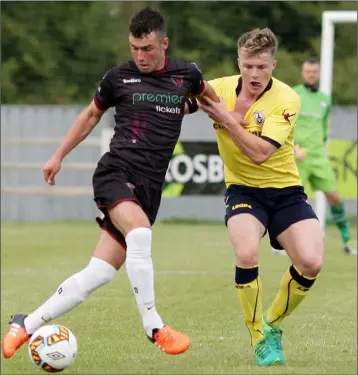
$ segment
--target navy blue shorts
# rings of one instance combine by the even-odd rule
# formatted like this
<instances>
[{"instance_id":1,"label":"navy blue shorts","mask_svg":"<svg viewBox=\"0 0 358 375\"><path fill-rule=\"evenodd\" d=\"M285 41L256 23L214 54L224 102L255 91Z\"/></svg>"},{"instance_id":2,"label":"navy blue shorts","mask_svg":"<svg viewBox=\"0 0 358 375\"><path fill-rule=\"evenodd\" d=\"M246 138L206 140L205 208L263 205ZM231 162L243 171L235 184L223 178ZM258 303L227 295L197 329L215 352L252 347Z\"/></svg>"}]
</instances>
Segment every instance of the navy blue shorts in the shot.
<instances>
[{"instance_id":1,"label":"navy blue shorts","mask_svg":"<svg viewBox=\"0 0 358 375\"><path fill-rule=\"evenodd\" d=\"M269 234L271 246L276 249L284 249L277 240L277 236L279 235L293 224L300 221L313 218L318 219L312 208L307 201L307 197L302 186L293 186L279 189L277 188L258 188L239 185L230 185L226 190L225 195L226 209L225 222L226 226L230 217L240 214L247 213L252 215L258 219L263 225Z\"/></svg>"}]
</instances>

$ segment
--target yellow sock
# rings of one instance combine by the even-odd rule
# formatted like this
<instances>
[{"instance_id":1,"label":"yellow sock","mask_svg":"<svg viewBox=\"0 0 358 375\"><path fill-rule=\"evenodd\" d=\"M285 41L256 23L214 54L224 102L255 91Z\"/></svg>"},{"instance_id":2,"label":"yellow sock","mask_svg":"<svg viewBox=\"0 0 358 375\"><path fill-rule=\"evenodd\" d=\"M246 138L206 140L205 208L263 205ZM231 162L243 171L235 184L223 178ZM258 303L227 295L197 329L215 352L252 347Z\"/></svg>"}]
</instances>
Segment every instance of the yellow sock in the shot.
<instances>
[{"instance_id":1,"label":"yellow sock","mask_svg":"<svg viewBox=\"0 0 358 375\"><path fill-rule=\"evenodd\" d=\"M266 319L268 323L274 326L279 326L281 322L284 318L292 313L306 296L316 279L312 277L303 276L296 267L292 266L289 269L284 275L280 283L280 289L273 303L266 313Z\"/></svg>"},{"instance_id":2,"label":"yellow sock","mask_svg":"<svg viewBox=\"0 0 358 375\"><path fill-rule=\"evenodd\" d=\"M249 330L251 338L251 346L253 346L264 337L262 327L262 284L258 274L258 266L248 269L236 267L236 273L235 277L237 294L246 324Z\"/></svg>"}]
</instances>

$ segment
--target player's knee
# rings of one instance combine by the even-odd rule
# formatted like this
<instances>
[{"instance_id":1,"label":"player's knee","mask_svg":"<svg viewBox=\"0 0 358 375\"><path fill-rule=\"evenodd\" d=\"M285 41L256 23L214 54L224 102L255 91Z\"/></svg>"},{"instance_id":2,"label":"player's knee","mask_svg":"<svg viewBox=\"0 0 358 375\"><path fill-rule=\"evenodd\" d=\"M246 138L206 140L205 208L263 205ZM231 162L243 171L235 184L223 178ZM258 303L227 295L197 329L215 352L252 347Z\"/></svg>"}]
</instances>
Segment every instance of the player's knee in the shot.
<instances>
[{"instance_id":1,"label":"player's knee","mask_svg":"<svg viewBox=\"0 0 358 375\"><path fill-rule=\"evenodd\" d=\"M140 227L132 230L128 233L125 239L127 247L127 262L129 258L136 258L147 257L151 255L152 229L144 227Z\"/></svg>"},{"instance_id":2,"label":"player's knee","mask_svg":"<svg viewBox=\"0 0 358 375\"><path fill-rule=\"evenodd\" d=\"M323 266L323 257L321 256L317 256L315 257L307 257L306 259L302 259L299 265L297 265L299 270L305 275L310 277L314 277L318 275L320 272Z\"/></svg>"},{"instance_id":3,"label":"player's knee","mask_svg":"<svg viewBox=\"0 0 358 375\"><path fill-rule=\"evenodd\" d=\"M290 274L293 280L294 280L300 285L305 288L304 289L300 288L297 289L303 291L301 292L306 292L312 287L316 280L316 275L308 275L303 272L302 271L299 267L292 265L289 269ZM283 279L280 286L285 289L287 288L287 281Z\"/></svg>"},{"instance_id":4,"label":"player's knee","mask_svg":"<svg viewBox=\"0 0 358 375\"><path fill-rule=\"evenodd\" d=\"M111 265L105 261L98 258L93 257L87 267L75 275L77 280L78 285L78 289L81 295L81 299L84 300L90 293L96 289L112 280L116 274L117 270Z\"/></svg>"},{"instance_id":5,"label":"player's knee","mask_svg":"<svg viewBox=\"0 0 358 375\"><path fill-rule=\"evenodd\" d=\"M249 246L245 247L239 247L235 248L236 258L236 262L238 267L247 268L255 267L258 263L258 249L254 247L250 247Z\"/></svg>"}]
</instances>

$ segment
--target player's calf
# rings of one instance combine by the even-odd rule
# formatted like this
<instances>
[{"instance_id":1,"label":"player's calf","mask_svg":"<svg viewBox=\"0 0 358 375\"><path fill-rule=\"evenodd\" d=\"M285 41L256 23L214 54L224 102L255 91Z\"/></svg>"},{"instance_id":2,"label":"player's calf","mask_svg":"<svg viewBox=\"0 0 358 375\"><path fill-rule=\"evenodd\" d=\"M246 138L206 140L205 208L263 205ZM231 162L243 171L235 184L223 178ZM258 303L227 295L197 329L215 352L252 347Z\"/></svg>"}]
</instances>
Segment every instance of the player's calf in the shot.
<instances>
[{"instance_id":1,"label":"player's calf","mask_svg":"<svg viewBox=\"0 0 358 375\"><path fill-rule=\"evenodd\" d=\"M28 315L15 315L10 324L9 330L3 339L3 353L6 358L11 358L21 346L29 337L34 332L44 324L51 320L56 318L71 310L85 300L92 291L112 280L116 273L116 269L108 263L98 258L92 258L87 267L63 282L54 294L45 303L32 313Z\"/></svg>"},{"instance_id":2,"label":"player's calf","mask_svg":"<svg viewBox=\"0 0 358 375\"><path fill-rule=\"evenodd\" d=\"M343 244L343 248L345 253L349 255L357 255L357 250L356 246L351 239L349 227L349 223L347 218L343 202L341 201L338 192L327 192L326 194L327 200L329 204L333 219L340 233Z\"/></svg>"},{"instance_id":3,"label":"player's calf","mask_svg":"<svg viewBox=\"0 0 358 375\"><path fill-rule=\"evenodd\" d=\"M116 269L108 263L100 259L93 257L86 268L67 279L60 285L54 295L47 300L42 306L28 316L25 320L26 329L29 333L33 333L37 329L45 323L58 317L71 310L82 302L96 289L112 280L116 273Z\"/></svg>"}]
</instances>

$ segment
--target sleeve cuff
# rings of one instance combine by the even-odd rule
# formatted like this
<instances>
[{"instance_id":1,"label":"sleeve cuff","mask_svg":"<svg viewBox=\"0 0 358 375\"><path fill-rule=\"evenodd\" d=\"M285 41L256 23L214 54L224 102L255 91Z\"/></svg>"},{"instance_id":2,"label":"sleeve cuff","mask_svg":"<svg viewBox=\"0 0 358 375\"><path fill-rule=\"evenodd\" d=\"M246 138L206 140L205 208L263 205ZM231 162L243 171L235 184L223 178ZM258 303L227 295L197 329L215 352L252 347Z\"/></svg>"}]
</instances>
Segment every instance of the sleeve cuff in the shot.
<instances>
[{"instance_id":1,"label":"sleeve cuff","mask_svg":"<svg viewBox=\"0 0 358 375\"><path fill-rule=\"evenodd\" d=\"M104 111L106 110L100 103L97 97L98 96L94 96L94 99L93 99L96 106L99 110Z\"/></svg>"},{"instance_id":2,"label":"sleeve cuff","mask_svg":"<svg viewBox=\"0 0 358 375\"><path fill-rule=\"evenodd\" d=\"M193 98L190 98L186 99L185 103L186 103L188 107L189 113L190 114L197 112L198 108L198 105L197 100L194 96Z\"/></svg>"},{"instance_id":3,"label":"sleeve cuff","mask_svg":"<svg viewBox=\"0 0 358 375\"><path fill-rule=\"evenodd\" d=\"M266 136L262 136L260 137L274 146L279 149L281 146L281 144L274 140Z\"/></svg>"}]
</instances>

